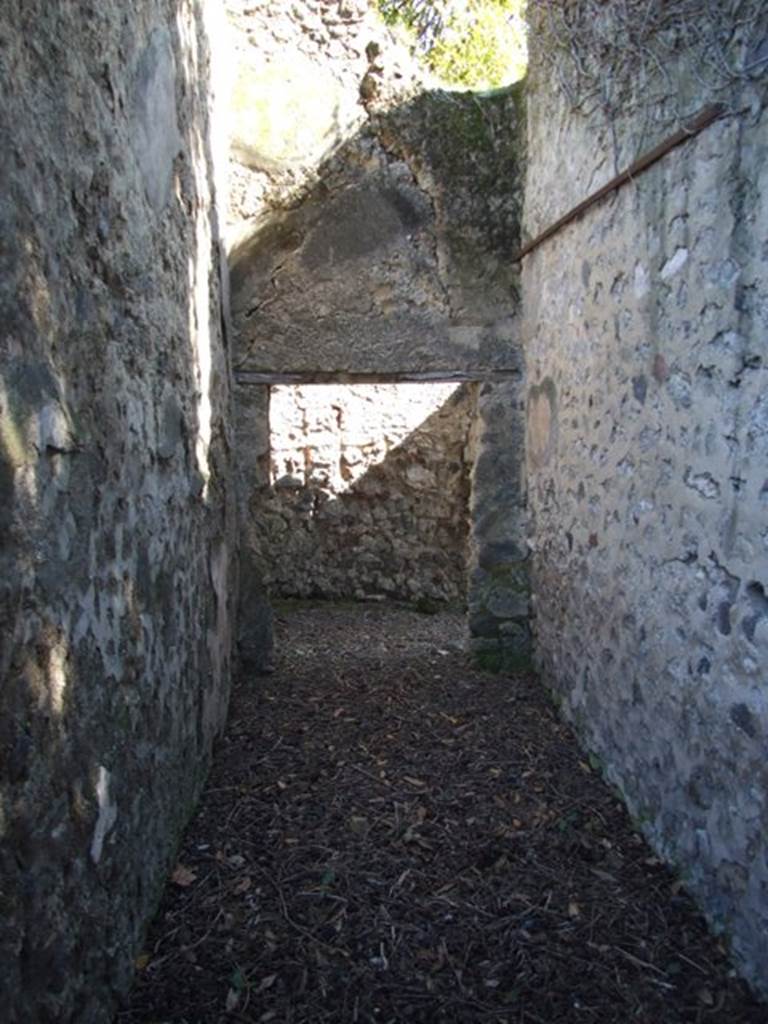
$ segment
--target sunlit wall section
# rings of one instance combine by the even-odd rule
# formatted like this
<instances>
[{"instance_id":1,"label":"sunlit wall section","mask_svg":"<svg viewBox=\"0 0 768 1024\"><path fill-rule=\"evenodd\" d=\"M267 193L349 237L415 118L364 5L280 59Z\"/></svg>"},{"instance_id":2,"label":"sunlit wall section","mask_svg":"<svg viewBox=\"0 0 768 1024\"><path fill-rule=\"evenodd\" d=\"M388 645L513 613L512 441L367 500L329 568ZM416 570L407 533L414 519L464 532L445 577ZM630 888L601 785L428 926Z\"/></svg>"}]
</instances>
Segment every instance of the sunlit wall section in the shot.
<instances>
[{"instance_id":1,"label":"sunlit wall section","mask_svg":"<svg viewBox=\"0 0 768 1024\"><path fill-rule=\"evenodd\" d=\"M473 388L464 384L287 385L273 388L270 402L271 486L258 529L274 596L391 597L412 600L460 601L464 594L469 482L467 439L474 402Z\"/></svg>"}]
</instances>

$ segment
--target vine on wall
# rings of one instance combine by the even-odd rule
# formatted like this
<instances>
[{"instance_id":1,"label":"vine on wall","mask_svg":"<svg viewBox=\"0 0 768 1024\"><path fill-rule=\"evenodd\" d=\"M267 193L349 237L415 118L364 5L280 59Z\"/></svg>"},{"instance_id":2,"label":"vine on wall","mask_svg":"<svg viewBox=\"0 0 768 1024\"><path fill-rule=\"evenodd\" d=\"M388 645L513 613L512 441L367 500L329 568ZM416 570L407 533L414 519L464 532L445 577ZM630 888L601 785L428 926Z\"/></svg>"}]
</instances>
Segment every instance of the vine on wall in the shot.
<instances>
[{"instance_id":1,"label":"vine on wall","mask_svg":"<svg viewBox=\"0 0 768 1024\"><path fill-rule=\"evenodd\" d=\"M762 0L566 0L536 0L529 5L530 32L535 44L535 61L543 74L556 82L572 108L588 113L597 108L614 117L628 104L652 107L662 103L669 118L682 124L700 105L715 101L731 105L742 83L764 77L768 71L768 5ZM679 78L680 56L686 54L684 83Z\"/></svg>"}]
</instances>

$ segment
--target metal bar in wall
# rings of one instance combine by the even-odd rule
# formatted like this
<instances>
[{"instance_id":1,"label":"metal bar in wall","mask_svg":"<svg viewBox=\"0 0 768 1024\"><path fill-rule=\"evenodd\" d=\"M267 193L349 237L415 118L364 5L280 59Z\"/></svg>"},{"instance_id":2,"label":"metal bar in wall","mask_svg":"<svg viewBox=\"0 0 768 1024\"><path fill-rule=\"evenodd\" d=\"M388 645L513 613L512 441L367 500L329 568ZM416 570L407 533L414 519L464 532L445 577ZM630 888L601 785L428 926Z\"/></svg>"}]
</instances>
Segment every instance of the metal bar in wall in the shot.
<instances>
[{"instance_id":1,"label":"metal bar in wall","mask_svg":"<svg viewBox=\"0 0 768 1024\"><path fill-rule=\"evenodd\" d=\"M511 380L521 377L518 369L479 369L477 370L455 370L388 373L327 371L270 372L241 370L235 372L235 383L245 385L318 384L360 384L477 382Z\"/></svg>"},{"instance_id":2,"label":"metal bar in wall","mask_svg":"<svg viewBox=\"0 0 768 1024\"><path fill-rule=\"evenodd\" d=\"M604 197L635 178L654 164L673 149L699 133L725 113L725 107L719 103L703 108L691 122L664 140L633 163L627 168L581 202L553 224L521 248L514 258L513 262L518 262L545 241L550 238Z\"/></svg>"}]
</instances>

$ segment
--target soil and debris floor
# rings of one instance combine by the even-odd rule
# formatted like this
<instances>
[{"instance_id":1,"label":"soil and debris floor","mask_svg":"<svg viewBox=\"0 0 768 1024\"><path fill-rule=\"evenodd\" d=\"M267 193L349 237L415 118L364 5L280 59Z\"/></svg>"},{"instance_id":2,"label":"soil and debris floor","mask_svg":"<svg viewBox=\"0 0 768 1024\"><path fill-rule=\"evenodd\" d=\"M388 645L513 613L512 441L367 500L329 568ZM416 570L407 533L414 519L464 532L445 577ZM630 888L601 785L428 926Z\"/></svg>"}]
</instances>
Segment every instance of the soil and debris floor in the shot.
<instances>
[{"instance_id":1,"label":"soil and debris floor","mask_svg":"<svg viewBox=\"0 0 768 1024\"><path fill-rule=\"evenodd\" d=\"M497 677L474 669L462 649L465 626L460 614L422 615L402 607L306 605L278 613L278 669L272 676L243 678L234 692L228 729L147 943L130 1006L118 1016L120 1024L268 1022L283 1024L432 1022L702 1024L766 1024L768 1009L750 997L679 883L639 837L614 793L603 784L534 676Z\"/></svg>"}]
</instances>

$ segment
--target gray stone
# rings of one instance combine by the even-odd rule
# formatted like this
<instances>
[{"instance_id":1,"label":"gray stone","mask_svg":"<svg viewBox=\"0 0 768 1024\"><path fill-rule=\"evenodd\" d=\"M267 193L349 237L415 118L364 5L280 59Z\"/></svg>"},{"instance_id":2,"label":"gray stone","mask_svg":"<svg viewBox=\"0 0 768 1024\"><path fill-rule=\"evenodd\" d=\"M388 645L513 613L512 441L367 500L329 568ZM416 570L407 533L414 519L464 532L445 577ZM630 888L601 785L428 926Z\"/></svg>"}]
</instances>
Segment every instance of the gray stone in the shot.
<instances>
[{"instance_id":1,"label":"gray stone","mask_svg":"<svg viewBox=\"0 0 768 1024\"><path fill-rule=\"evenodd\" d=\"M411 601L427 600L460 603L466 591L465 551L468 528L469 461L467 441L475 406L475 385L393 384L281 386L271 389L271 488L261 492L258 502L245 502L245 547L251 588L241 598L241 647L247 642L252 611L267 599L258 599L259 584L275 597L293 597L307 593L328 598L347 598L359 592Z\"/></svg>"},{"instance_id":2,"label":"gray stone","mask_svg":"<svg viewBox=\"0 0 768 1024\"><path fill-rule=\"evenodd\" d=\"M133 85L134 123L134 145L147 197L155 211L159 213L167 203L170 196L174 159L183 145L178 126L176 103L176 74L175 57L168 28L163 27L155 30L151 35L137 63Z\"/></svg>"},{"instance_id":3,"label":"gray stone","mask_svg":"<svg viewBox=\"0 0 768 1024\"><path fill-rule=\"evenodd\" d=\"M229 372L220 329L219 274L208 117L207 44L201 8L167 9L151 0L56 6L33 0L1 6L0 209L0 561L0 869L3 905L0 944L4 1020L11 1024L48 1020L108 1024L130 983L133 967L226 713L230 671L234 540L233 482L229 441ZM186 155L173 192L174 159L182 148Z\"/></svg>"},{"instance_id":4,"label":"gray stone","mask_svg":"<svg viewBox=\"0 0 768 1024\"><path fill-rule=\"evenodd\" d=\"M525 671L533 648L544 679L664 857L673 859L714 924L726 931L740 970L768 994L768 801L763 758L768 712L763 676L768 640L768 528L765 523L768 413L762 356L768 306L765 70L731 81L733 111L548 240L518 264L526 145L525 234L531 238L671 127L672 109L701 102L706 73L682 49L664 63L666 95L645 110L635 81L618 82L602 51L580 69L627 90L608 123L596 104L576 116L546 64L543 33L532 32L526 127L522 86L478 96L419 89L412 62L363 0L334 4L227 1L233 32L223 56L234 72L230 218L233 318L230 326L212 162L222 151L209 122L213 94L203 8L106 1L88 10L28 0L0 10L5 100L0 117L0 651L0 861L4 902L0 936L8 1021L109 1021L122 994L226 712L234 601L239 590L241 663L250 671L269 671L273 633L268 593L414 599L426 609L467 594L472 654L489 670ZM467 387L416 423L404 424L382 390L384 440L342 400L314 419L302 397L281 441L270 446L268 373L502 374ZM235 568L235 486L243 553L238 589ZM232 424L229 356L242 375ZM750 26L755 40L768 33L768 11Z\"/></svg>"},{"instance_id":5,"label":"gray stone","mask_svg":"<svg viewBox=\"0 0 768 1024\"><path fill-rule=\"evenodd\" d=\"M371 373L496 368L519 369L516 272L503 258L519 236L521 144L517 133L519 89L483 97L438 92L391 97L360 132L347 138L342 149L316 170L319 180L302 202L260 208L260 215L240 231L232 256L233 320L238 340L240 370ZM492 124L505 125L506 132L490 130Z\"/></svg>"},{"instance_id":6,"label":"gray stone","mask_svg":"<svg viewBox=\"0 0 768 1024\"><path fill-rule=\"evenodd\" d=\"M642 813L649 840L676 864L716 927L726 929L740 970L767 994L768 795L764 773L755 773L749 752L768 732L768 701L754 644L767 608L768 558L760 493L768 451L759 411L766 389L759 370L747 369L748 355L764 342L764 322L746 312L736 281L747 283L751 295L768 295L768 208L752 189L768 190L765 140L768 130L765 96L747 87L736 105L745 120L719 121L539 247L524 262L525 347L528 377L527 486L530 508L535 639L538 666L578 729L636 813ZM650 148L674 127L660 121L646 135L642 100L605 122L599 110L578 118L536 57L529 79L529 154L524 228L533 237L583 197L584 181L596 188L612 175L614 143L626 154ZM664 66L666 76L694 88L697 108L701 103L702 80L683 52ZM588 288L573 268L590 264ZM569 174L562 175L563 146L570 155ZM754 827L757 836L748 848L743 836Z\"/></svg>"},{"instance_id":7,"label":"gray stone","mask_svg":"<svg viewBox=\"0 0 768 1024\"><path fill-rule=\"evenodd\" d=\"M244 557L240 564L240 578L238 626L238 651L244 671L260 674L271 671L273 667L273 614L270 602L267 597L262 576L262 568L250 557Z\"/></svg>"}]
</instances>

